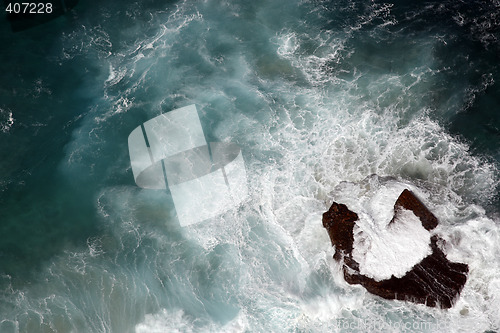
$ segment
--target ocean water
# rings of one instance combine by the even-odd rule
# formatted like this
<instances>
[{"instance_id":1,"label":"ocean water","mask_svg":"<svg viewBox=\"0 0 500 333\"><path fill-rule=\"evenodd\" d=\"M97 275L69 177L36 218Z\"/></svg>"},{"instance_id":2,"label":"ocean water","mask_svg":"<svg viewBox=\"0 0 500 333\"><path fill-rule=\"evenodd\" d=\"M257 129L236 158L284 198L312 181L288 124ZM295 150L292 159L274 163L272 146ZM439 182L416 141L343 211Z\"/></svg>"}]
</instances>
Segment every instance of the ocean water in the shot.
<instances>
[{"instance_id":1,"label":"ocean water","mask_svg":"<svg viewBox=\"0 0 500 333\"><path fill-rule=\"evenodd\" d=\"M342 0L200 1L81 1L69 14L39 26L14 33L4 18L0 23L0 332L483 332L500 330L500 1L400 1L394 2ZM469 264L470 273L466 284L453 309L443 310L405 302L383 300L345 282L320 217L335 200L375 218L384 219L402 188L412 189L441 221L435 232L447 241L444 246L449 259ZM169 193L141 189L134 184L126 138L135 127L159 114L196 103L207 141L235 142L242 148L250 195L243 205L211 220L181 229Z\"/></svg>"}]
</instances>

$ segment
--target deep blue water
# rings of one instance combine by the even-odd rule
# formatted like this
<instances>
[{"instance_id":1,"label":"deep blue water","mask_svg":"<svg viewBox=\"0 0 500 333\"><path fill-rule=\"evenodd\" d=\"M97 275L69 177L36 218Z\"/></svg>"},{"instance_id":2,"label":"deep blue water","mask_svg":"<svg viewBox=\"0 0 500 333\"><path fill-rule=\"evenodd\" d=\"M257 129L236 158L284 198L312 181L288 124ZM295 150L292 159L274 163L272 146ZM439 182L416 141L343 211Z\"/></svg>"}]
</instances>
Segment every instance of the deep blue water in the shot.
<instances>
[{"instance_id":1,"label":"deep blue water","mask_svg":"<svg viewBox=\"0 0 500 333\"><path fill-rule=\"evenodd\" d=\"M0 23L0 332L296 332L347 331L342 323L433 323L413 331L439 332L439 324L450 332L481 332L500 329L500 176L500 2L496 1L250 1L82 1L67 15L24 31L14 32L5 18ZM402 302L381 300L343 281L320 217L332 201L371 195L388 180L417 187L441 223L439 231L448 242L449 257L470 264L469 280L456 306L448 312ZM141 123L162 113L195 103L208 140L238 143L245 159L250 196L244 205L217 218L186 228L180 228L168 193L140 189L134 184L127 145L128 134Z\"/></svg>"}]
</instances>

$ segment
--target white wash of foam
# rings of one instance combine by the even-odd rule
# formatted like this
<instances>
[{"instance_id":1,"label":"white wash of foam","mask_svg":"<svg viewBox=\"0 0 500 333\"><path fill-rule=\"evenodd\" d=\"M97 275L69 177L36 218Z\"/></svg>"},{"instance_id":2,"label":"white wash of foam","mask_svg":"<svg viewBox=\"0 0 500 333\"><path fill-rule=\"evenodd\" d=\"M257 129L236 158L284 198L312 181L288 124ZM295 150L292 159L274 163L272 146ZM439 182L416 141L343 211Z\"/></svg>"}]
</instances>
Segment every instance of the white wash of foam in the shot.
<instances>
[{"instance_id":1,"label":"white wash of foam","mask_svg":"<svg viewBox=\"0 0 500 333\"><path fill-rule=\"evenodd\" d=\"M378 281L388 279L393 275L398 278L403 276L415 265L431 253L430 242L430 233L423 227L419 218L411 211L403 209L399 209L396 213L396 218L388 227L383 229L373 228L374 223L359 223L363 226L354 226L354 240L353 259L359 263L361 273ZM365 219L369 217L361 213L360 219Z\"/></svg>"},{"instance_id":2,"label":"white wash of foam","mask_svg":"<svg viewBox=\"0 0 500 333\"><path fill-rule=\"evenodd\" d=\"M223 325L219 325L215 323L210 324L202 328L194 326L193 320L186 316L182 310L168 311L164 309L156 314L149 314L145 316L144 321L136 325L135 330L136 333L143 333L184 332L197 332L201 330L205 332L228 332L235 333L248 331L248 321L245 315L241 313L233 320Z\"/></svg>"},{"instance_id":3,"label":"white wash of foam","mask_svg":"<svg viewBox=\"0 0 500 333\"><path fill-rule=\"evenodd\" d=\"M4 132L5 133L9 132L10 129L14 123L13 113L9 110L5 110L0 108L0 131Z\"/></svg>"},{"instance_id":4,"label":"white wash of foam","mask_svg":"<svg viewBox=\"0 0 500 333\"><path fill-rule=\"evenodd\" d=\"M356 182L373 173L384 175L400 175L402 169L408 174L422 174L422 178L458 188L462 182L461 174L454 167L457 160L474 167L475 159L468 154L465 145L454 148L452 138L441 132L441 128L424 117L416 119L403 128L396 126L399 109L395 100L387 115L381 116L372 111L372 103L363 104L356 96L344 93L350 89L332 89L329 96L320 89L305 88L286 82L260 80L251 80L254 70L251 61L229 54L223 69L206 80L188 86L181 80L176 81L170 77L163 82L165 87L181 86L180 91L169 87L164 97L169 105L178 100L168 97L175 92L180 97L179 104L191 98L204 109L220 109L222 120L214 130L215 136L231 141L238 140L246 154L249 182L256 190L248 210L261 213L266 228L276 229L275 236L284 230L290 233L278 244L276 237L260 237L250 239L245 229L233 221L227 221L236 230L232 233L212 227L212 234L207 233L200 243L210 249L216 241L234 242L234 238L224 237L242 229L239 256L249 274L242 274L242 281L234 297L249 295L237 304L242 307L236 321L244 314L249 323L243 331L282 331L298 315L297 296L287 292L284 286L297 285L295 275L288 277L281 273L292 263L283 260L297 255L297 251L269 251L293 248L293 241L297 242L302 254L311 267L303 269L304 274L318 271L326 257L332 261L331 245L321 224L321 215L328 207L320 207L325 194L341 182L347 180ZM105 90L116 108L123 97L132 100L137 87L158 82L148 80L144 73L153 72L163 66L154 66L159 54L167 53L168 46L183 35L167 33L158 47L137 57L133 65L128 58L113 64L115 72L125 68L137 76L125 76L122 80L130 80L131 89L112 96L113 88ZM338 301L338 306L330 305L333 314L350 311L373 315L385 319L373 301L357 288L356 294L346 287L347 297L336 297L337 290L328 289L333 285L344 285L329 274L324 285L317 287L327 289L320 297L305 300L307 304L314 304L319 299L318 308L326 307L324 299ZM177 310L165 310L145 317L145 321L137 327L137 332L194 331L222 331L222 324L208 323L205 327L194 326L185 308ZM127 214L121 211L122 206L137 209L137 198L132 193L130 202L110 198L119 208L110 211L103 209L105 220L127 221ZM392 216L392 206L397 196L392 197L380 195L380 201L386 203L387 209L374 205L364 208L378 221L378 214L385 212L384 228ZM294 65L300 68L308 64L310 69L321 68L312 59L325 64L330 58L319 55L305 59L291 53ZM308 312L310 321L304 323L302 330L309 331L316 327L322 327L321 319L328 321L326 310L318 315L313 309ZM96 146L80 144L88 140L88 131L81 131L69 152L87 150ZM121 235L136 234L139 226L147 227L150 219L140 218L141 222L124 224ZM169 263L163 260L166 252L147 259L161 272L168 272ZM106 110L102 126L115 126L119 123L111 115L124 115L113 108ZM333 79L319 71L306 76L313 84L328 83ZM491 171L472 167L466 168L468 177L475 180L484 174L487 181ZM237 112L245 103L256 108L254 113ZM167 236L159 246L169 248L172 242ZM138 240L147 242L154 237L146 233ZM433 148L442 146L451 148L431 154ZM489 183L477 181L479 190L489 187ZM159 305L166 308L170 302L167 295ZM160 107L143 108L151 114L158 111ZM190 228L183 237L189 238L196 235ZM94 113L89 118L89 127L95 125ZM385 89L389 83L374 81ZM414 99L408 91L401 98ZM189 256L180 256L179 260L189 261ZM146 286L148 290L157 284L149 282ZM340 43L331 48L335 50L343 47ZM361 110L351 115L347 110ZM334 331L335 322L327 330ZM177 69L173 67L168 69L170 74ZM190 282L181 278L179 284ZM233 320L223 328L232 327ZM241 64L233 69L229 64ZM138 71L139 65L143 65L144 71ZM370 84L369 91L377 88ZM309 227L316 222L314 231ZM162 292L157 290L158 300ZM167 60L164 67L171 66ZM400 91L389 85L389 89ZM255 217L248 213L248 219ZM268 157L263 152L270 152Z\"/></svg>"}]
</instances>

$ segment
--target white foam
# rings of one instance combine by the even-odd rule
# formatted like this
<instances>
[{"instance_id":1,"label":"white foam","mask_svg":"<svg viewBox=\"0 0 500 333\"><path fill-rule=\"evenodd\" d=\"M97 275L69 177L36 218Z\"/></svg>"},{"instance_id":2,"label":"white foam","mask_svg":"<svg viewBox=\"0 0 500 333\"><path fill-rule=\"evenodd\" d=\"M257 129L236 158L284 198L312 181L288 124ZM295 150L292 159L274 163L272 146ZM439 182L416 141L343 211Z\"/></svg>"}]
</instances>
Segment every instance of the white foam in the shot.
<instances>
[{"instance_id":1,"label":"white foam","mask_svg":"<svg viewBox=\"0 0 500 333\"><path fill-rule=\"evenodd\" d=\"M169 310L164 309L154 314L147 314L142 322L136 325L135 329L135 333L144 333L185 332L212 332L231 333L246 332L249 330L248 321L245 314L241 312L232 320L224 324L211 323L199 328L199 324L195 324L193 318L185 315L184 311L180 310Z\"/></svg>"},{"instance_id":2,"label":"white foam","mask_svg":"<svg viewBox=\"0 0 500 333\"><path fill-rule=\"evenodd\" d=\"M134 104L141 107L136 112L143 116L155 116L164 107L191 100L204 107L213 123L212 134L221 139L236 139L249 158L249 171L252 199L236 223L230 218L218 228L202 228L205 248L211 250L218 241L236 243L235 254L242 271L239 285L226 293L236 298L241 309L238 317L224 326L214 323L196 329L203 331L274 331L293 330L294 320L299 319L301 331L335 331L335 317L351 315L378 319L435 316L433 310L406 304L403 311L399 302L375 302L361 287L345 285L340 272L335 272L329 239L321 224L321 216L331 198L327 193L345 181L351 182L352 186L336 193L336 202L350 201L374 235L390 221L395 200L404 184L396 182L371 187L362 180L374 173L437 184L445 191L486 201L497 183L494 167L473 156L466 145L459 143L426 115L426 95L436 77L419 63L408 64L414 68L410 76L395 73L373 76L354 67L327 73L324 69L343 62L352 51L345 48L350 42L340 33L323 31L316 38L312 29L303 34L300 27L278 36L277 55L290 62L293 69L303 73L307 84L300 84L283 76L268 80L251 60L253 39L230 30L238 27L221 24L215 33L209 29L211 23L224 18L222 5L211 14L207 7L196 6L204 15L203 20L190 15L185 3L180 3L178 15L169 16L168 22L154 22L165 28L154 37L130 46L130 50L104 61L102 85L111 107L101 105L89 113L66 150L78 163L62 165L86 181L88 163L100 163L94 151L107 152L104 141L114 148L113 137L104 130L117 127ZM127 287L119 304L124 300L139 309L170 306L176 303L175 297L161 297L165 291L153 287L169 280L180 281L173 286L188 288L198 281L195 269L182 271L183 276L175 276L178 262L191 263L197 257L182 249L184 238L174 245L169 232L154 233L151 225L163 225L168 216L160 202L143 207L138 202L151 202L130 189L116 189L114 197L99 196L98 208L107 227L112 226L123 249L133 246L139 250L124 253L132 262L151 239L158 238L158 247L165 250L150 258L137 279L129 276L128 266L122 277ZM492 276L498 276L498 255L489 262L477 256L470 260L481 263L472 275L472 288L466 289L463 298L475 307L470 313L479 314L483 308L495 309L498 299L483 297L498 291L498 286L484 273L492 261ZM195 327L183 309L148 314L136 328L137 332L195 331ZM103 185L116 178L117 170L127 164L113 161L107 172L99 174ZM184 48L188 49L205 62L195 66L181 66ZM165 93L148 95L148 103L139 105L143 87L160 87ZM137 303L144 291L134 288L144 282L153 301ZM483 312L481 329L495 319L495 312ZM406 216L400 226L412 229L415 225L414 216ZM314 281L305 288L310 294L289 291L305 290L298 281L304 278ZM206 27L194 42L187 37L199 27ZM121 237L136 234L137 240L126 246ZM144 211L140 219L130 218L126 212ZM216 52L218 45L230 45L231 52ZM77 47L80 36L75 36L75 49L68 56L84 51ZM482 241L475 233L464 232L464 237ZM263 35L258 44L260 51L269 35ZM87 134L94 130L103 138L97 140ZM433 46L426 43L427 54L432 57ZM399 235L400 230L389 230L386 235ZM481 290L478 296L468 296L474 290ZM197 288L192 295L203 299ZM457 317L457 321L463 324L468 318ZM179 308L190 306L177 301ZM498 241L490 247L498 251ZM181 33L186 26L192 29L186 33ZM304 257L308 265L302 264L300 256ZM442 197L433 193L435 202ZM266 34L266 28L254 32ZM442 205L454 205L449 199ZM271 68L278 72L285 66ZM123 316L136 317L128 311ZM258 16L267 11L260 8Z\"/></svg>"},{"instance_id":3,"label":"white foam","mask_svg":"<svg viewBox=\"0 0 500 333\"><path fill-rule=\"evenodd\" d=\"M0 108L0 131L4 132L5 133L9 132L9 131L14 123L13 113L9 110L5 110Z\"/></svg>"},{"instance_id":4,"label":"white foam","mask_svg":"<svg viewBox=\"0 0 500 333\"><path fill-rule=\"evenodd\" d=\"M402 191L409 187L404 184L393 183L388 186L382 186L375 192L373 196L366 205L369 213L379 222L378 224L380 228L384 228L391 221L394 216L394 205Z\"/></svg>"},{"instance_id":5,"label":"white foam","mask_svg":"<svg viewBox=\"0 0 500 333\"><path fill-rule=\"evenodd\" d=\"M364 275L373 278L378 281L388 279L392 276L399 277L403 276L416 264L431 253L430 242L430 233L422 225L420 219L411 211L402 209L397 212L396 219L386 228L377 228L377 223L363 223L364 229L356 224L354 230L354 242L353 257L360 265L360 272Z\"/></svg>"}]
</instances>

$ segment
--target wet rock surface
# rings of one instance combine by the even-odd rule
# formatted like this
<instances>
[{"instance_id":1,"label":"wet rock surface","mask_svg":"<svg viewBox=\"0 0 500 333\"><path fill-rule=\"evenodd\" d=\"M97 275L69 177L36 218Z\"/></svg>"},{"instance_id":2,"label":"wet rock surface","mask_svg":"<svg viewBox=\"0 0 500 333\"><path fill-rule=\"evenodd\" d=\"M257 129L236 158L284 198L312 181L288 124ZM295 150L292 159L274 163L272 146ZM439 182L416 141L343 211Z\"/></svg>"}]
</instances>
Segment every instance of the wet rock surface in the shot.
<instances>
[{"instance_id":1,"label":"wet rock surface","mask_svg":"<svg viewBox=\"0 0 500 333\"><path fill-rule=\"evenodd\" d=\"M334 202L328 211L323 214L323 225L327 230L335 250L334 258L343 264L344 279L351 284L360 284L370 292L386 299L396 299L425 304L432 307L451 308L467 280L468 267L466 264L450 262L437 244L442 241L437 235L431 236L431 245L432 253L418 263L402 277L398 278L394 277L379 281L360 273L358 261L354 260L352 254L354 243L354 237L353 230L358 220L358 215L348 209L346 205ZM410 190L404 190L397 200L394 206L395 215L389 224L398 223L396 216L398 210L402 208L411 211L419 218L422 225L426 230L433 230L438 224L438 220Z\"/></svg>"}]
</instances>

